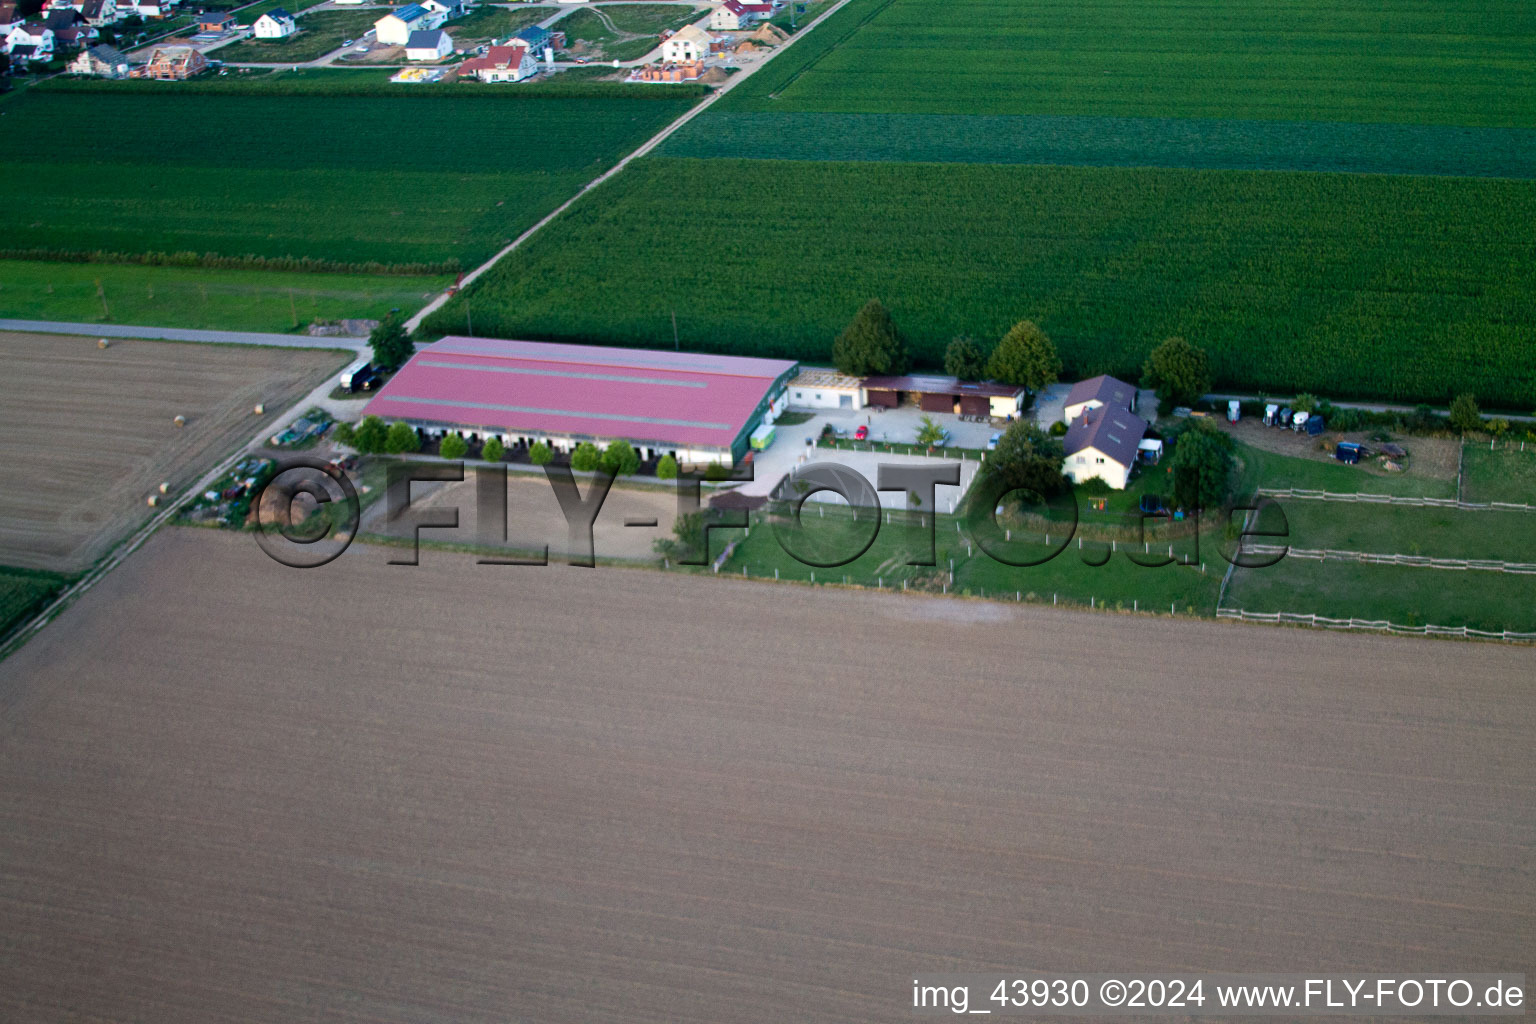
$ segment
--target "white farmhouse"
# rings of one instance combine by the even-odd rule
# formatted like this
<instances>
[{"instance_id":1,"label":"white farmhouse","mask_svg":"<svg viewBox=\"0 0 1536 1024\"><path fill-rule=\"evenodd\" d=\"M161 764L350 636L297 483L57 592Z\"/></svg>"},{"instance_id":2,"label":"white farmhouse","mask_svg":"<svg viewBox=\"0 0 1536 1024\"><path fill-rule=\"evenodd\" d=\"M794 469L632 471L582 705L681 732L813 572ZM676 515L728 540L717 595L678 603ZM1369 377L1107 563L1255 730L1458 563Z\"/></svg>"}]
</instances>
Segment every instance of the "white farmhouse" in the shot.
<instances>
[{"instance_id":1,"label":"white farmhouse","mask_svg":"<svg viewBox=\"0 0 1536 1024\"><path fill-rule=\"evenodd\" d=\"M1102 479L1112 489L1124 489L1137 458L1139 447L1146 430L1146 423L1138 416L1116 405L1101 405L1089 408L1072 422L1063 440L1066 456L1063 472L1076 484L1094 478Z\"/></svg>"},{"instance_id":2,"label":"white farmhouse","mask_svg":"<svg viewBox=\"0 0 1536 1024\"><path fill-rule=\"evenodd\" d=\"M712 38L709 33L693 24L685 26L665 40L662 47L662 59L669 62L688 62L705 59L709 55Z\"/></svg>"},{"instance_id":3,"label":"white farmhouse","mask_svg":"<svg viewBox=\"0 0 1536 1024\"><path fill-rule=\"evenodd\" d=\"M439 29L412 32L409 37L405 46L405 55L408 60L417 61L436 61L448 56L452 51L452 42L447 32Z\"/></svg>"},{"instance_id":4,"label":"white farmhouse","mask_svg":"<svg viewBox=\"0 0 1536 1024\"><path fill-rule=\"evenodd\" d=\"M528 47L521 45L490 47L485 56L472 58L459 65L460 77L473 76L486 83L518 82L538 73L538 65Z\"/></svg>"},{"instance_id":5,"label":"white farmhouse","mask_svg":"<svg viewBox=\"0 0 1536 1024\"><path fill-rule=\"evenodd\" d=\"M770 16L772 12L771 3L750 3L743 0L727 0L713 11L710 18L710 28L722 31L735 31L750 28L753 24Z\"/></svg>"},{"instance_id":6,"label":"white farmhouse","mask_svg":"<svg viewBox=\"0 0 1536 1024\"><path fill-rule=\"evenodd\" d=\"M279 6L263 14L253 24L253 35L259 39L282 39L294 34L297 30L296 21L293 15Z\"/></svg>"}]
</instances>

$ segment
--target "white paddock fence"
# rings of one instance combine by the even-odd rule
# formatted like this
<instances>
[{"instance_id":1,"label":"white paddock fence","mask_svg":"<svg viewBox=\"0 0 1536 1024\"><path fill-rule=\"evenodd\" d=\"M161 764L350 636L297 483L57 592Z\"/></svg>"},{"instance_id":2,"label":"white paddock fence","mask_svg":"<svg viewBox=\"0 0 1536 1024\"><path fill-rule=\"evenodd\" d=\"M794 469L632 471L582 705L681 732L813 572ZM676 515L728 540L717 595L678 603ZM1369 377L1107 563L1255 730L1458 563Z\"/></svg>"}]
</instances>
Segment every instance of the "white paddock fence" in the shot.
<instances>
[{"instance_id":1,"label":"white paddock fence","mask_svg":"<svg viewBox=\"0 0 1536 1024\"><path fill-rule=\"evenodd\" d=\"M1393 565L1451 570L1477 570L1536 575L1536 563L1523 563L1488 560L1456 559L1397 554L1386 554L1328 549L1303 549L1273 545L1246 543L1243 550L1249 553L1268 555L1284 554L1288 557L1315 560L1338 560L1370 564Z\"/></svg>"},{"instance_id":2,"label":"white paddock fence","mask_svg":"<svg viewBox=\"0 0 1536 1024\"><path fill-rule=\"evenodd\" d=\"M1338 630L1362 630L1406 635L1485 639L1532 643L1536 641L1536 632L1486 631L1464 626L1452 627L1432 625L1407 626L1395 624L1385 620L1335 619L1313 614L1282 612L1263 613L1223 607L1215 612L1218 618L1274 624L1297 625Z\"/></svg>"},{"instance_id":3,"label":"white paddock fence","mask_svg":"<svg viewBox=\"0 0 1536 1024\"><path fill-rule=\"evenodd\" d=\"M1266 497L1364 503L1416 507L1450 508L1471 511L1503 511L1536 512L1536 505L1520 503L1492 502L1484 503L1465 502L1452 498L1439 498L1400 496L1366 493L1341 493L1293 488L1258 488L1258 495Z\"/></svg>"}]
</instances>

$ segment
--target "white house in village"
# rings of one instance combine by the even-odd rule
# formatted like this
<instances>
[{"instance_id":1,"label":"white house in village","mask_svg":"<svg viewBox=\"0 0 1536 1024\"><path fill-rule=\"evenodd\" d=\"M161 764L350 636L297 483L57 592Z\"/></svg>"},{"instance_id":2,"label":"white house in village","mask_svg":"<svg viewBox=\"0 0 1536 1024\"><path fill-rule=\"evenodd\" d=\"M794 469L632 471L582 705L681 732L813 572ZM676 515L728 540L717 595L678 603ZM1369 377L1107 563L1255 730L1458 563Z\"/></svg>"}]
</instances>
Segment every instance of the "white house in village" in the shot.
<instances>
[{"instance_id":1,"label":"white house in village","mask_svg":"<svg viewBox=\"0 0 1536 1024\"><path fill-rule=\"evenodd\" d=\"M713 11L710 18L710 28L719 31L736 31L749 28L754 24L771 16L772 12L772 3L751 3L744 0L725 0L722 4Z\"/></svg>"},{"instance_id":2,"label":"white house in village","mask_svg":"<svg viewBox=\"0 0 1536 1024\"><path fill-rule=\"evenodd\" d=\"M709 33L693 24L688 24L666 39L662 46L662 59L669 62L687 62L704 59L709 55L712 38Z\"/></svg>"},{"instance_id":3,"label":"white house in village","mask_svg":"<svg viewBox=\"0 0 1536 1024\"><path fill-rule=\"evenodd\" d=\"M404 46L408 43L411 33L429 31L440 27L445 19L440 12L431 11L420 4L413 3L399 8L375 22L376 38L381 44Z\"/></svg>"},{"instance_id":4,"label":"white house in village","mask_svg":"<svg viewBox=\"0 0 1536 1024\"><path fill-rule=\"evenodd\" d=\"M31 22L23 22L12 27L5 37L4 44L5 52L17 61L45 62L52 59L54 48L54 33L42 24Z\"/></svg>"},{"instance_id":5,"label":"white house in village","mask_svg":"<svg viewBox=\"0 0 1536 1024\"><path fill-rule=\"evenodd\" d=\"M263 14L253 24L253 35L259 39L282 39L294 34L297 30L296 19L288 12L279 6Z\"/></svg>"},{"instance_id":6,"label":"white house in village","mask_svg":"<svg viewBox=\"0 0 1536 1024\"><path fill-rule=\"evenodd\" d=\"M413 61L436 61L448 56L452 51L452 42L447 32L440 29L412 32L409 37L405 46L405 58Z\"/></svg>"},{"instance_id":7,"label":"white house in village","mask_svg":"<svg viewBox=\"0 0 1536 1024\"><path fill-rule=\"evenodd\" d=\"M519 45L490 47L484 56L472 58L459 65L460 77L472 76L485 83L517 82L538 73L538 64L527 46Z\"/></svg>"},{"instance_id":8,"label":"white house in village","mask_svg":"<svg viewBox=\"0 0 1536 1024\"><path fill-rule=\"evenodd\" d=\"M862 378L845 375L835 370L808 368L803 370L788 385L786 394L787 404L791 407L811 409L840 409L856 410L864 408L865 400Z\"/></svg>"}]
</instances>

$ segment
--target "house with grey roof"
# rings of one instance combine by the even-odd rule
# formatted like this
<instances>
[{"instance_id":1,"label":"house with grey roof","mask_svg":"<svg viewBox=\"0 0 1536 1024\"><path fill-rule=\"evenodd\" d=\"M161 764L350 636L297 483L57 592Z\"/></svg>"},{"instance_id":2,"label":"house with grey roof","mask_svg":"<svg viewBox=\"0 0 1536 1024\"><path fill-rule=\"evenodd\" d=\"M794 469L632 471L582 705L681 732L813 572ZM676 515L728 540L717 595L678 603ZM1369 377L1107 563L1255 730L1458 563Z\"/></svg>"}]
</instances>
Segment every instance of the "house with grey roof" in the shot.
<instances>
[{"instance_id":1,"label":"house with grey roof","mask_svg":"<svg viewBox=\"0 0 1536 1024\"><path fill-rule=\"evenodd\" d=\"M1066 398L1063 413L1063 421L1070 425L1076 418L1089 409L1108 405L1131 412L1136 412L1138 397L1137 389L1132 385L1106 374L1080 381L1072 387Z\"/></svg>"},{"instance_id":2,"label":"house with grey roof","mask_svg":"<svg viewBox=\"0 0 1536 1024\"><path fill-rule=\"evenodd\" d=\"M1066 456L1063 472L1076 484L1095 478L1101 479L1112 489L1124 489L1138 455L1138 449L1148 426L1140 417L1117 404L1099 404L1087 408L1072 421L1063 440Z\"/></svg>"}]
</instances>

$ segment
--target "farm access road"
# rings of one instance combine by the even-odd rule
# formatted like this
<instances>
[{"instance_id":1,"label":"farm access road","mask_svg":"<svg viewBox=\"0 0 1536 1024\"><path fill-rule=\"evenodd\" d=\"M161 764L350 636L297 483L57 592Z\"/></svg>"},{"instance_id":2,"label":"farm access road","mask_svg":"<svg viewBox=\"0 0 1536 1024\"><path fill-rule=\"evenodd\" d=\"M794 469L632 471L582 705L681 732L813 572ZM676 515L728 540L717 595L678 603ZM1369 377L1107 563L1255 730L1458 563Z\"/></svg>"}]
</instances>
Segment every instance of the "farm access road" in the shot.
<instances>
[{"instance_id":1,"label":"farm access road","mask_svg":"<svg viewBox=\"0 0 1536 1024\"><path fill-rule=\"evenodd\" d=\"M255 332L191 329L96 323L45 321L0 318L0 331L26 333L60 334L87 337L99 337L294 348L347 350L362 352L369 344L367 337L291 335Z\"/></svg>"},{"instance_id":2,"label":"farm access road","mask_svg":"<svg viewBox=\"0 0 1536 1024\"><path fill-rule=\"evenodd\" d=\"M781 45L772 50L763 60L744 68L714 90L699 103L608 170L585 185L575 194L500 250L484 263L465 274L457 286L459 291L470 285L503 258L520 247L539 231L557 218L588 192L620 173L634 160L646 155L739 84L815 29L820 23L841 9L850 0L838 0ZM416 331L427 316L443 306L455 292L446 289L406 322L407 330Z\"/></svg>"}]
</instances>

